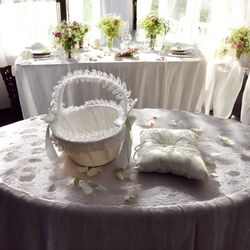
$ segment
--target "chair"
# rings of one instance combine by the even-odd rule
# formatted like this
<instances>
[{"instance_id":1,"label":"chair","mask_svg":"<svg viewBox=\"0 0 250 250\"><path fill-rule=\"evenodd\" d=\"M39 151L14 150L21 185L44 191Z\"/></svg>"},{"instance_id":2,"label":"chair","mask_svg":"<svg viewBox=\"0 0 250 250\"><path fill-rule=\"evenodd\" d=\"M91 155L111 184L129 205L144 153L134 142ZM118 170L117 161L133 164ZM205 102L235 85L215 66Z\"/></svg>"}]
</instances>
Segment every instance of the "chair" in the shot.
<instances>
[{"instance_id":1,"label":"chair","mask_svg":"<svg viewBox=\"0 0 250 250\"><path fill-rule=\"evenodd\" d=\"M0 72L4 81L11 103L11 110L13 118L13 122L14 121L22 120L23 118L18 93L15 76L12 75L11 67L9 64L8 66L2 67L0 67Z\"/></svg>"}]
</instances>

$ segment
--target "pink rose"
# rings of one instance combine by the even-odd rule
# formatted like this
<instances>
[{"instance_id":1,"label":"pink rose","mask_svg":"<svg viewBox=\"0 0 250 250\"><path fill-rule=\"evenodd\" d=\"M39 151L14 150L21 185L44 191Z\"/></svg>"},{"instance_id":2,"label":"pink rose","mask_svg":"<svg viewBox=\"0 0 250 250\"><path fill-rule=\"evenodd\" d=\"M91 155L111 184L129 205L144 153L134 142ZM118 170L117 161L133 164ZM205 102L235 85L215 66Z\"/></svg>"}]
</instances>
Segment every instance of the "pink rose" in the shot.
<instances>
[{"instance_id":1,"label":"pink rose","mask_svg":"<svg viewBox=\"0 0 250 250\"><path fill-rule=\"evenodd\" d=\"M242 50L244 46L243 45L242 43L238 43L235 45L235 49L238 50Z\"/></svg>"},{"instance_id":2,"label":"pink rose","mask_svg":"<svg viewBox=\"0 0 250 250\"><path fill-rule=\"evenodd\" d=\"M55 32L54 35L56 38L61 38L61 32Z\"/></svg>"},{"instance_id":3,"label":"pink rose","mask_svg":"<svg viewBox=\"0 0 250 250\"><path fill-rule=\"evenodd\" d=\"M159 19L158 18L154 16L151 16L150 19L150 21L155 22Z\"/></svg>"}]
</instances>

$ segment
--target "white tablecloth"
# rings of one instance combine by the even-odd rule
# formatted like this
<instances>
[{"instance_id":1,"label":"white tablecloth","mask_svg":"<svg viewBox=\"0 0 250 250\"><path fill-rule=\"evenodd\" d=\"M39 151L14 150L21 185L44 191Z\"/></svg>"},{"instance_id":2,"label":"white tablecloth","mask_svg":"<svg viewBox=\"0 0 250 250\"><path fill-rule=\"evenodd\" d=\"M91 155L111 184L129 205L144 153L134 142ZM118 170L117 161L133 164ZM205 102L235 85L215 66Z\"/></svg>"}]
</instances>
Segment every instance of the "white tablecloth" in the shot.
<instances>
[{"instance_id":1,"label":"white tablecloth","mask_svg":"<svg viewBox=\"0 0 250 250\"><path fill-rule=\"evenodd\" d=\"M241 121L242 123L250 125L250 84L249 69L247 69L246 72L248 75L248 76L245 87L242 98L241 118Z\"/></svg>"},{"instance_id":2,"label":"white tablecloth","mask_svg":"<svg viewBox=\"0 0 250 250\"><path fill-rule=\"evenodd\" d=\"M47 113L51 98L51 93L55 84L65 75L69 72L81 69L98 70L118 76L127 83L128 88L132 91L132 98L138 98L137 108L161 108L176 109L195 112L200 112L204 99L206 67L206 62L200 58L183 58L165 57L164 61L158 61L163 59L155 54L145 54L140 56L140 60L130 60L126 59L118 61L109 58L108 60L102 59L99 61L88 61L75 63L63 62L57 59L45 60L32 59L26 60L22 60L18 59L16 63L16 76L18 91L24 118Z\"/></svg>"},{"instance_id":3,"label":"white tablecloth","mask_svg":"<svg viewBox=\"0 0 250 250\"><path fill-rule=\"evenodd\" d=\"M142 125L151 123L153 118L155 128L202 128L198 143L210 175L209 180L204 182L168 174L147 174L134 172L133 162L128 170L134 174L132 178L118 179L114 170L116 162L102 167L102 172L92 178L85 175L80 167L63 155L55 163L49 160L46 153L44 140L45 136L46 124L38 118L28 119L8 126L0 127L0 250L117 250L154 250L158 249L179 250L250 250L250 244L250 157L249 148L250 128L234 121L220 119L200 114L195 114L184 112L146 109L133 111L137 118L133 130L133 146L139 145L138 136ZM94 189L92 194L86 194L83 189L72 185L73 176L79 176ZM123 197L135 185L141 185L134 201L126 202ZM224 144L219 136L227 137L235 143L231 146ZM99 191L95 188L101 183L107 190Z\"/></svg>"},{"instance_id":4,"label":"white tablecloth","mask_svg":"<svg viewBox=\"0 0 250 250\"><path fill-rule=\"evenodd\" d=\"M210 110L213 110L213 116L221 118L227 118L231 115L235 102L240 91L243 83L244 73L245 75L245 70L241 67L237 61L232 63L220 62L216 62L209 67L206 85L205 98L205 113L209 114Z\"/></svg>"}]
</instances>

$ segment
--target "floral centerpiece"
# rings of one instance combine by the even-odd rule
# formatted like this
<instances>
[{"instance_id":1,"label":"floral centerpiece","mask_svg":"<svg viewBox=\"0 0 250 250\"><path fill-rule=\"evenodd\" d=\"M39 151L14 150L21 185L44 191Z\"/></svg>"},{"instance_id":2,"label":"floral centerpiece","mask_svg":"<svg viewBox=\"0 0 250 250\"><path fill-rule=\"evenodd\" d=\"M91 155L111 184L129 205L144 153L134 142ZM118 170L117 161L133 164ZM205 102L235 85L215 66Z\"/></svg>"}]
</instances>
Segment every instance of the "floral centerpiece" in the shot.
<instances>
[{"instance_id":1,"label":"floral centerpiece","mask_svg":"<svg viewBox=\"0 0 250 250\"><path fill-rule=\"evenodd\" d=\"M116 53L115 56L115 58L128 57L132 57L138 52L138 48L128 48L126 49L125 49Z\"/></svg>"},{"instance_id":2,"label":"floral centerpiece","mask_svg":"<svg viewBox=\"0 0 250 250\"><path fill-rule=\"evenodd\" d=\"M232 30L232 32L230 36L226 39L226 43L230 45L232 49L236 52L236 58L239 59L240 59L241 55L250 53L250 27L246 27L244 26L237 29Z\"/></svg>"},{"instance_id":3,"label":"floral centerpiece","mask_svg":"<svg viewBox=\"0 0 250 250\"><path fill-rule=\"evenodd\" d=\"M119 16L112 14L108 14L107 16L100 20L99 24L98 22L98 27L104 34L106 38L107 42L108 48L111 49L113 45L113 42L114 38L118 37L120 33L120 29L122 22L121 18Z\"/></svg>"},{"instance_id":4,"label":"floral centerpiece","mask_svg":"<svg viewBox=\"0 0 250 250\"><path fill-rule=\"evenodd\" d=\"M54 40L56 44L60 44L63 48L68 54L68 57L71 58L71 54L72 50L77 44L81 44L85 36L89 29L87 25L75 21L71 23L72 22L67 22L63 21L56 27L54 33L53 31Z\"/></svg>"},{"instance_id":5,"label":"floral centerpiece","mask_svg":"<svg viewBox=\"0 0 250 250\"><path fill-rule=\"evenodd\" d=\"M145 31L146 33L146 37L150 39L150 47L153 51L155 44L157 35L162 34L166 35L166 34L169 30L169 24L165 19L161 18L157 15L153 13L152 13L148 15L142 20L142 21L140 25Z\"/></svg>"}]
</instances>

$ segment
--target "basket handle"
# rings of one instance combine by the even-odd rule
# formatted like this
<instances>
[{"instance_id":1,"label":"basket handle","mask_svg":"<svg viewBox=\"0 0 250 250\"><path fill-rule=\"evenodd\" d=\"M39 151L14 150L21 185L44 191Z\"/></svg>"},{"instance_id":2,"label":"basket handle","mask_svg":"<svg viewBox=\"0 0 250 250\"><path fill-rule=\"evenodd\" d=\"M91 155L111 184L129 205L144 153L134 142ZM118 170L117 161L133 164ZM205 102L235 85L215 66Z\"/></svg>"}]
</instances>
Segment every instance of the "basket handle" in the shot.
<instances>
[{"instance_id":1,"label":"basket handle","mask_svg":"<svg viewBox=\"0 0 250 250\"><path fill-rule=\"evenodd\" d=\"M106 74L106 73L94 70L91 71L87 70L83 71L82 70L78 71L74 71L73 73L69 73L65 76L58 83L54 88L52 95L52 100L50 106L50 111L54 116L58 115L61 111L62 107L63 96L64 90L66 85L71 84L76 84L82 82L92 82L96 83L97 82L101 84L103 88L105 88L114 95L114 97L121 102L124 110L124 116L127 116L128 111L131 109L131 105L134 105L135 101L129 98L131 92L127 90L126 83L121 81L120 77L115 77L111 74Z\"/></svg>"}]
</instances>

